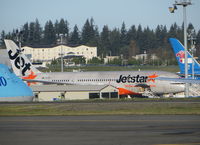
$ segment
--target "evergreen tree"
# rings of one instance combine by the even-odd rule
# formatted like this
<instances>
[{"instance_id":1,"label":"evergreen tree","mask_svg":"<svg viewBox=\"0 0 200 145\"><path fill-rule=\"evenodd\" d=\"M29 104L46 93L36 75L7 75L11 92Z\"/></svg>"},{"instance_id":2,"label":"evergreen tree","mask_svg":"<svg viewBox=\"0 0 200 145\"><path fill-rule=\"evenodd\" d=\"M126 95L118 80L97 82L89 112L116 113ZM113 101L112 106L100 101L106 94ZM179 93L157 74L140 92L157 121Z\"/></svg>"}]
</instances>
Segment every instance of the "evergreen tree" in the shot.
<instances>
[{"instance_id":1,"label":"evergreen tree","mask_svg":"<svg viewBox=\"0 0 200 145\"><path fill-rule=\"evenodd\" d=\"M127 32L126 27L124 21L122 24L120 37L120 41L122 48L123 46L128 44L127 41Z\"/></svg>"},{"instance_id":2,"label":"evergreen tree","mask_svg":"<svg viewBox=\"0 0 200 145\"><path fill-rule=\"evenodd\" d=\"M29 26L29 35L28 39L29 37L28 43L29 41L29 44L33 45L34 44L34 40L35 36L34 37L35 33L35 23L33 22L31 22Z\"/></svg>"},{"instance_id":3,"label":"evergreen tree","mask_svg":"<svg viewBox=\"0 0 200 145\"><path fill-rule=\"evenodd\" d=\"M82 44L87 44L90 40L90 24L88 19L87 19L83 27L82 32Z\"/></svg>"},{"instance_id":4,"label":"evergreen tree","mask_svg":"<svg viewBox=\"0 0 200 145\"><path fill-rule=\"evenodd\" d=\"M56 22L54 24L54 29L57 36L59 36L59 32L60 34L59 29L59 23L57 19Z\"/></svg>"},{"instance_id":5,"label":"evergreen tree","mask_svg":"<svg viewBox=\"0 0 200 145\"><path fill-rule=\"evenodd\" d=\"M120 33L119 29L117 29L115 28L114 30L110 32L110 47L109 52L110 50L111 55L116 56L116 55L120 55Z\"/></svg>"},{"instance_id":6,"label":"evergreen tree","mask_svg":"<svg viewBox=\"0 0 200 145\"><path fill-rule=\"evenodd\" d=\"M69 43L72 44L80 44L81 40L80 41L80 36L79 31L77 25L75 25L72 33L71 34Z\"/></svg>"},{"instance_id":7,"label":"evergreen tree","mask_svg":"<svg viewBox=\"0 0 200 145\"><path fill-rule=\"evenodd\" d=\"M56 35L53 24L50 19L49 21L47 21L46 25L45 23L44 36L44 43L47 44L55 44L56 42Z\"/></svg>"},{"instance_id":8,"label":"evergreen tree","mask_svg":"<svg viewBox=\"0 0 200 145\"><path fill-rule=\"evenodd\" d=\"M29 43L29 26L28 22L24 24L22 29L23 33L23 45L28 45Z\"/></svg>"},{"instance_id":9,"label":"evergreen tree","mask_svg":"<svg viewBox=\"0 0 200 145\"><path fill-rule=\"evenodd\" d=\"M42 33L42 29L39 23L38 19L36 19L35 24L34 37L33 43L36 44L40 44L41 42Z\"/></svg>"},{"instance_id":10,"label":"evergreen tree","mask_svg":"<svg viewBox=\"0 0 200 145\"><path fill-rule=\"evenodd\" d=\"M1 33L0 44L0 46L3 46L4 44L4 40L6 36L4 29Z\"/></svg>"},{"instance_id":11,"label":"evergreen tree","mask_svg":"<svg viewBox=\"0 0 200 145\"><path fill-rule=\"evenodd\" d=\"M191 23L189 23L187 30L193 30L194 28L193 24Z\"/></svg>"},{"instance_id":12,"label":"evergreen tree","mask_svg":"<svg viewBox=\"0 0 200 145\"><path fill-rule=\"evenodd\" d=\"M133 58L132 57L132 56L136 56L139 52L139 47L138 49L137 44L135 40L131 40L130 42L129 49L129 59Z\"/></svg>"},{"instance_id":13,"label":"evergreen tree","mask_svg":"<svg viewBox=\"0 0 200 145\"><path fill-rule=\"evenodd\" d=\"M183 24L182 27L177 27L179 26L175 23L171 25L168 36L170 37L168 38L176 38L179 39L183 44Z\"/></svg>"},{"instance_id":14,"label":"evergreen tree","mask_svg":"<svg viewBox=\"0 0 200 145\"><path fill-rule=\"evenodd\" d=\"M67 42L69 39L69 29L68 24L69 26L68 22L63 19L61 19L58 26L58 34L63 34L65 37Z\"/></svg>"},{"instance_id":15,"label":"evergreen tree","mask_svg":"<svg viewBox=\"0 0 200 145\"><path fill-rule=\"evenodd\" d=\"M103 28L102 33L101 31L101 35L100 38L101 36L100 40L101 38L100 43L100 49L98 53L102 55L103 55L104 58L107 54L108 55L110 48L110 33L109 29L107 25L106 24Z\"/></svg>"},{"instance_id":16,"label":"evergreen tree","mask_svg":"<svg viewBox=\"0 0 200 145\"><path fill-rule=\"evenodd\" d=\"M140 51L138 52L140 53L144 53L144 51L142 47L142 46L145 41L143 36L143 32L142 27L141 25L138 25L136 39L136 41Z\"/></svg>"},{"instance_id":17,"label":"evergreen tree","mask_svg":"<svg viewBox=\"0 0 200 145\"><path fill-rule=\"evenodd\" d=\"M127 33L127 38L128 42L131 42L132 40L136 40L137 32L135 25L132 25L128 32Z\"/></svg>"},{"instance_id":18,"label":"evergreen tree","mask_svg":"<svg viewBox=\"0 0 200 145\"><path fill-rule=\"evenodd\" d=\"M93 44L95 40L94 41L95 36L94 25L94 21L92 17L89 22L89 19L87 19L83 27L82 32L82 44L89 45L93 45Z\"/></svg>"},{"instance_id":19,"label":"evergreen tree","mask_svg":"<svg viewBox=\"0 0 200 145\"><path fill-rule=\"evenodd\" d=\"M99 37L99 31L97 26L95 26L94 31L94 35L93 33L94 36L91 41L90 44L92 46L97 46L98 48L99 44L99 39L100 35Z\"/></svg>"}]
</instances>

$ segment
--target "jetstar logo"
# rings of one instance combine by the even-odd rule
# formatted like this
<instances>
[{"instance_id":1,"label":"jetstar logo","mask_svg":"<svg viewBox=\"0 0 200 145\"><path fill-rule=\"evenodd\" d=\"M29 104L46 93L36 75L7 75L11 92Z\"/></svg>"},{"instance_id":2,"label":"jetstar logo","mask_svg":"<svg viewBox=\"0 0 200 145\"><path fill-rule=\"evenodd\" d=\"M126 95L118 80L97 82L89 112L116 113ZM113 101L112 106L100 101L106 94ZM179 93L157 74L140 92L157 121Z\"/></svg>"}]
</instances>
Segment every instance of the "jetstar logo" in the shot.
<instances>
[{"instance_id":1,"label":"jetstar logo","mask_svg":"<svg viewBox=\"0 0 200 145\"><path fill-rule=\"evenodd\" d=\"M17 69L20 69L21 66L22 71L22 75L25 76L26 71L30 70L30 68L31 64L29 63L25 63L25 61L23 57L21 57L21 61L20 62L19 51L18 49L17 52L13 54L12 50L9 50L8 53L10 59L13 60L14 60L14 64Z\"/></svg>"},{"instance_id":2,"label":"jetstar logo","mask_svg":"<svg viewBox=\"0 0 200 145\"><path fill-rule=\"evenodd\" d=\"M32 73L27 76L21 78L23 79L34 79L38 76L33 74L35 73L31 71L31 72Z\"/></svg>"},{"instance_id":3,"label":"jetstar logo","mask_svg":"<svg viewBox=\"0 0 200 145\"><path fill-rule=\"evenodd\" d=\"M38 76L33 74L35 73L31 71L31 74L27 75L29 76L22 77L22 79L29 80L30 80L34 79ZM30 82L27 83L29 87L31 84L37 84L34 82L30 83Z\"/></svg>"},{"instance_id":4,"label":"jetstar logo","mask_svg":"<svg viewBox=\"0 0 200 145\"><path fill-rule=\"evenodd\" d=\"M184 63L185 56L185 52L181 50L182 51L180 51L176 54L176 58L177 56L179 58L179 62L182 63Z\"/></svg>"},{"instance_id":5,"label":"jetstar logo","mask_svg":"<svg viewBox=\"0 0 200 145\"><path fill-rule=\"evenodd\" d=\"M120 75L119 79L115 81L118 83L142 83L151 82L149 81L155 82L154 78L158 77L158 75L154 74L153 75L147 76L142 76L138 75L134 76L128 75L129 76Z\"/></svg>"},{"instance_id":6,"label":"jetstar logo","mask_svg":"<svg viewBox=\"0 0 200 145\"><path fill-rule=\"evenodd\" d=\"M155 82L155 78L157 78L159 76L155 74L152 75L148 76L147 82L151 82L149 81Z\"/></svg>"}]
</instances>

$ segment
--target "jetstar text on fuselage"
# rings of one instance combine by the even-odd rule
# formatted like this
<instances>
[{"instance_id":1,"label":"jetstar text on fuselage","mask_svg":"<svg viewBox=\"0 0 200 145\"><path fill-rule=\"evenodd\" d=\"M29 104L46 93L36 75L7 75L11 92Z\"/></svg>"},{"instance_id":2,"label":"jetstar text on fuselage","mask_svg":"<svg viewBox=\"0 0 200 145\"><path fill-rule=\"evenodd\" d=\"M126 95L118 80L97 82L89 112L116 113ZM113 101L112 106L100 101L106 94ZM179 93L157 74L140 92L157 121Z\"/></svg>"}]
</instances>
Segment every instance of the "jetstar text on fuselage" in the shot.
<instances>
[{"instance_id":1,"label":"jetstar text on fuselage","mask_svg":"<svg viewBox=\"0 0 200 145\"><path fill-rule=\"evenodd\" d=\"M148 76L142 76L138 75L134 76L128 75L129 76L121 75L120 75L119 79L115 81L118 83L142 83L147 82Z\"/></svg>"}]
</instances>

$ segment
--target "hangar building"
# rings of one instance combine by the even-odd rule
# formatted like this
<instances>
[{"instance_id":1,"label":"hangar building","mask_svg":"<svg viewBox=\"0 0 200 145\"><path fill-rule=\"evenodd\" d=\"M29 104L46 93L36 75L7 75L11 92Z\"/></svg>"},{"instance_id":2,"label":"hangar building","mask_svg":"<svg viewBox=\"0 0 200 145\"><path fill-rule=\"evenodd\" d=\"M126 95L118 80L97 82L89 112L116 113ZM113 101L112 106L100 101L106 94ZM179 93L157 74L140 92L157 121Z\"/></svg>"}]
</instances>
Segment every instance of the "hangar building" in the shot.
<instances>
[{"instance_id":1,"label":"hangar building","mask_svg":"<svg viewBox=\"0 0 200 145\"><path fill-rule=\"evenodd\" d=\"M68 100L77 100L90 99L101 98L99 99L108 98L119 98L118 91L118 89L110 85L68 85L39 85L35 86L31 86L32 89L35 94L35 98L34 101L49 101Z\"/></svg>"}]
</instances>

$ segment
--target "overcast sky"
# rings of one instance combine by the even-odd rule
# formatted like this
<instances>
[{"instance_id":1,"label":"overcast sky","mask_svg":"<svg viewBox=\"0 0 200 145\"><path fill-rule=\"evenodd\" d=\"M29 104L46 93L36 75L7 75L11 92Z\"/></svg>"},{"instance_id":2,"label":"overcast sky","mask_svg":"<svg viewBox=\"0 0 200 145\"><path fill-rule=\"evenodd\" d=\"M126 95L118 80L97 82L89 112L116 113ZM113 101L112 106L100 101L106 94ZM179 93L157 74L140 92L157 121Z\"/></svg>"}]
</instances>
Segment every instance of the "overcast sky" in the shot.
<instances>
[{"instance_id":1,"label":"overcast sky","mask_svg":"<svg viewBox=\"0 0 200 145\"><path fill-rule=\"evenodd\" d=\"M131 25L136 25L137 27L140 23L144 27L148 26L153 29L158 25L165 25L169 28L175 21L178 25L182 25L183 19L182 7L180 5L177 11L173 14L169 13L168 8L170 5L171 7L175 0L0 0L0 33L3 29L7 32L20 27L27 22L32 22L37 18L42 26L44 26L45 22L51 19L54 23L56 19L60 20L62 18L66 19L69 23L72 30L76 23L81 30L87 18L93 17L93 19L101 32L102 26L107 24L111 28L120 28L124 20L127 28L130 28ZM187 14L188 22L192 22L196 30L200 30L200 0L192 0L193 5L187 7Z\"/></svg>"}]
</instances>

